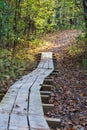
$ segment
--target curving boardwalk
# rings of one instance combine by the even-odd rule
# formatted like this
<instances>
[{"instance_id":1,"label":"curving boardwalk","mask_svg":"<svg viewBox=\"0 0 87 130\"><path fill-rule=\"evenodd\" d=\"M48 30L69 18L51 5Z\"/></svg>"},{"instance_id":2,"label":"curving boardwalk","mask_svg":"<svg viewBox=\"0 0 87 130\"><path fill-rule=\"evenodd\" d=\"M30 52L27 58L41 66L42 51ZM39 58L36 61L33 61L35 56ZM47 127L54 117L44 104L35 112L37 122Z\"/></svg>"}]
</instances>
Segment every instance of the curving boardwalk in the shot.
<instances>
[{"instance_id":1,"label":"curving boardwalk","mask_svg":"<svg viewBox=\"0 0 87 130\"><path fill-rule=\"evenodd\" d=\"M0 104L0 130L50 130L50 129L44 117L43 109L41 100L40 91L41 85L46 77L50 74L51 74L54 69L53 61L52 57L52 53L50 52L43 52L41 57L41 61L40 62L36 69L30 73L24 76L14 84L12 85L3 99Z\"/></svg>"}]
</instances>

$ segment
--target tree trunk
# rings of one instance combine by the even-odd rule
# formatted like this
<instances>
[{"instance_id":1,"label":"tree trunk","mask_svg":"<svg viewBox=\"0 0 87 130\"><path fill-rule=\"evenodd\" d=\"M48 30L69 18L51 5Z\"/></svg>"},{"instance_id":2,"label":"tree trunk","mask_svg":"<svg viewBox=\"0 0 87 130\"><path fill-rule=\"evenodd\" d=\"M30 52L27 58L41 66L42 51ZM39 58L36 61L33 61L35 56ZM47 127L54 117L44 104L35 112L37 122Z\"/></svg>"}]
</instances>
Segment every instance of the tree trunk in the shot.
<instances>
[{"instance_id":1,"label":"tree trunk","mask_svg":"<svg viewBox=\"0 0 87 130\"><path fill-rule=\"evenodd\" d=\"M14 25L13 30L14 28L15 37L13 49L14 51L18 43L18 35L19 33L18 22L21 16L21 12L20 3L22 1L18 0L20 1L16 0L15 4L15 8L14 21Z\"/></svg>"},{"instance_id":2,"label":"tree trunk","mask_svg":"<svg viewBox=\"0 0 87 130\"><path fill-rule=\"evenodd\" d=\"M87 30L87 0L83 0L83 4L85 16L85 20L86 28Z\"/></svg>"}]
</instances>

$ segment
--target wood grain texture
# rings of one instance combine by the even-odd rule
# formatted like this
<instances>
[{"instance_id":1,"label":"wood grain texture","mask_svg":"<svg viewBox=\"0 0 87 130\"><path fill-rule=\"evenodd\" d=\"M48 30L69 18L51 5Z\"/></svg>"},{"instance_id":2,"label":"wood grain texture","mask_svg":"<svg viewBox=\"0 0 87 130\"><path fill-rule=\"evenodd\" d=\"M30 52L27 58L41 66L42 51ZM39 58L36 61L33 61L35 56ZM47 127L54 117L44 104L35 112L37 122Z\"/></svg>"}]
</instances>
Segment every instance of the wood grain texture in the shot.
<instances>
[{"instance_id":1,"label":"wood grain texture","mask_svg":"<svg viewBox=\"0 0 87 130\"><path fill-rule=\"evenodd\" d=\"M40 92L41 86L41 84L43 84L45 78L50 74L51 74L54 69L53 63L52 54L51 52L43 52L41 57L41 61L40 62L36 69L34 70L30 73L24 76L9 88L8 92L6 94L0 104L0 130L27 130L31 129L31 130L35 129L48 130L50 129L44 117L43 109L42 104Z\"/></svg>"}]
</instances>

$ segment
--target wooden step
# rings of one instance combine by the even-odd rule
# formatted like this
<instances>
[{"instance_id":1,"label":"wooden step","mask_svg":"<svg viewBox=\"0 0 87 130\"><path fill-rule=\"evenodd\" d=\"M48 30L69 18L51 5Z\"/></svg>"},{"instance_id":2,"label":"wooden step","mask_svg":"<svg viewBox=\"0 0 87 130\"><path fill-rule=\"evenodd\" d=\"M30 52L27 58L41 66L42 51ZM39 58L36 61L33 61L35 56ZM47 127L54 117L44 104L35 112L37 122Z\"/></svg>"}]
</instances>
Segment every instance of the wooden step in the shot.
<instances>
[{"instance_id":1,"label":"wooden step","mask_svg":"<svg viewBox=\"0 0 87 130\"><path fill-rule=\"evenodd\" d=\"M59 73L59 70L55 68L55 70L51 73Z\"/></svg>"},{"instance_id":2,"label":"wooden step","mask_svg":"<svg viewBox=\"0 0 87 130\"><path fill-rule=\"evenodd\" d=\"M53 85L53 79L49 78L48 78L44 80L44 84L51 85Z\"/></svg>"},{"instance_id":3,"label":"wooden step","mask_svg":"<svg viewBox=\"0 0 87 130\"><path fill-rule=\"evenodd\" d=\"M40 92L41 91L51 91L51 90L53 87L53 85L50 85L44 84L42 85L41 86Z\"/></svg>"},{"instance_id":4,"label":"wooden step","mask_svg":"<svg viewBox=\"0 0 87 130\"><path fill-rule=\"evenodd\" d=\"M49 76L44 79L46 80L52 80L53 82L53 77Z\"/></svg>"},{"instance_id":5,"label":"wooden step","mask_svg":"<svg viewBox=\"0 0 87 130\"><path fill-rule=\"evenodd\" d=\"M43 106L44 113L46 116L47 112L54 110L52 109L54 109L54 105L52 104L44 104L43 102L42 106Z\"/></svg>"},{"instance_id":6,"label":"wooden step","mask_svg":"<svg viewBox=\"0 0 87 130\"><path fill-rule=\"evenodd\" d=\"M61 124L61 120L60 119L45 117L47 118L45 118L47 122L50 127L51 128L60 130Z\"/></svg>"},{"instance_id":7,"label":"wooden step","mask_svg":"<svg viewBox=\"0 0 87 130\"><path fill-rule=\"evenodd\" d=\"M41 97L42 103L47 104L49 103L49 96L47 95L41 95Z\"/></svg>"},{"instance_id":8,"label":"wooden step","mask_svg":"<svg viewBox=\"0 0 87 130\"><path fill-rule=\"evenodd\" d=\"M58 72L54 71L50 74L50 76L54 76L58 75Z\"/></svg>"},{"instance_id":9,"label":"wooden step","mask_svg":"<svg viewBox=\"0 0 87 130\"><path fill-rule=\"evenodd\" d=\"M40 94L43 95L48 95L48 96L52 93L49 91L40 91Z\"/></svg>"}]
</instances>

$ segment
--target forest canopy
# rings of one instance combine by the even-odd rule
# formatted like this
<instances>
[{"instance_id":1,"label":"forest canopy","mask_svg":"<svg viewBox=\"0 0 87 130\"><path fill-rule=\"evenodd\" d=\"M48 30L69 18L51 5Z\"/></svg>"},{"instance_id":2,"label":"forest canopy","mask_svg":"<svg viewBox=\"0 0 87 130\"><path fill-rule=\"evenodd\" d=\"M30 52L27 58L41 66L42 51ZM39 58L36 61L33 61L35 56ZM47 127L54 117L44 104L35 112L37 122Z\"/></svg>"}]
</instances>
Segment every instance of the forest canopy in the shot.
<instances>
[{"instance_id":1,"label":"forest canopy","mask_svg":"<svg viewBox=\"0 0 87 130\"><path fill-rule=\"evenodd\" d=\"M15 79L19 78L26 73L36 65L38 60L36 59L35 54L35 50L32 50L41 47L39 46L37 45L45 46L47 49L50 45L49 44L53 37L52 42L55 42L57 37L62 30L66 30L66 34L65 31L60 37L62 36L62 40L58 39L61 41L59 42L63 41L65 34L69 35L67 33L70 29L73 33L73 29L78 30L83 34L83 37L78 36L78 40L76 44L69 48L69 55L75 58L75 56L78 57L82 55L84 55L80 62L84 61L83 62L83 68L87 68L87 48L85 45L87 43L87 39L85 39L84 35L85 34L87 35L87 0L0 0L0 90L4 85L5 91L15 80ZM66 42L67 44L69 40L69 39L65 38ZM49 35L48 39L50 40L45 39L47 35L45 34ZM47 41L48 42L48 46L46 46ZM69 34L70 38L72 37ZM37 53L39 53L38 50ZM56 35L57 32L57 36Z\"/></svg>"},{"instance_id":2,"label":"forest canopy","mask_svg":"<svg viewBox=\"0 0 87 130\"><path fill-rule=\"evenodd\" d=\"M18 44L22 43L26 40L27 41L29 41L36 38L37 37L49 32L51 32L62 29L79 29L84 30L85 21L84 20L84 13L82 0L53 0L11 0L7 1L5 0L1 0L0 3L0 47L3 48L7 47L9 49L10 47L14 47L15 48Z\"/></svg>"}]
</instances>

